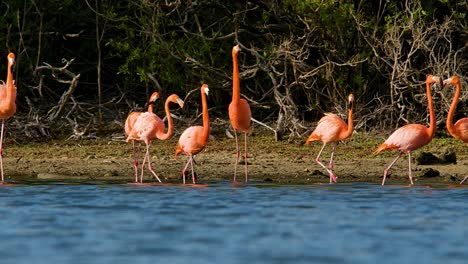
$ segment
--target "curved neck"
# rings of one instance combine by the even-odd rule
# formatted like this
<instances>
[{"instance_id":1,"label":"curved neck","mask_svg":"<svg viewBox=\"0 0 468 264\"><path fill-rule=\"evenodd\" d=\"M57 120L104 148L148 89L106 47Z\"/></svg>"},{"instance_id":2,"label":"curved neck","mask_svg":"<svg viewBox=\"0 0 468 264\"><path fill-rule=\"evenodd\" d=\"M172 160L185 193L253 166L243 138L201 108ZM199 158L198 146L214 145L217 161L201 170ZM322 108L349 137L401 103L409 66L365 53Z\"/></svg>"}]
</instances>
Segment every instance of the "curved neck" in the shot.
<instances>
[{"instance_id":1,"label":"curved neck","mask_svg":"<svg viewBox=\"0 0 468 264\"><path fill-rule=\"evenodd\" d=\"M234 51L232 52L233 64L233 88L232 101L234 102L238 102L240 99L240 84L239 77L238 62L237 58L238 52Z\"/></svg>"},{"instance_id":2,"label":"curved neck","mask_svg":"<svg viewBox=\"0 0 468 264\"><path fill-rule=\"evenodd\" d=\"M447 129L451 135L457 135L457 133L455 129L454 128L453 119L455 112L456 106L457 106L461 91L461 86L460 82L457 82L456 84L456 88L454 97L452 102L450 108L447 118L446 125Z\"/></svg>"},{"instance_id":3,"label":"curved neck","mask_svg":"<svg viewBox=\"0 0 468 264\"><path fill-rule=\"evenodd\" d=\"M148 105L148 112L153 113L154 109L154 102L149 102Z\"/></svg>"},{"instance_id":4,"label":"curved neck","mask_svg":"<svg viewBox=\"0 0 468 264\"><path fill-rule=\"evenodd\" d=\"M171 98L167 98L166 102L165 103L165 111L168 123L168 128L167 132L160 135L157 137L161 140L166 140L172 137L173 133L173 121L172 117L170 113L169 105L171 101Z\"/></svg>"},{"instance_id":5,"label":"curved neck","mask_svg":"<svg viewBox=\"0 0 468 264\"><path fill-rule=\"evenodd\" d=\"M434 136L436 127L436 121L435 114L433 106L431 91L430 83L428 82L426 82L426 89L428 104L429 111L430 117L430 124L428 129L428 133L431 138Z\"/></svg>"},{"instance_id":6,"label":"curved neck","mask_svg":"<svg viewBox=\"0 0 468 264\"><path fill-rule=\"evenodd\" d=\"M7 88L7 92L5 100L5 102L11 104L12 102L13 104L16 99L16 88L13 82L13 75L11 70L12 66L13 65L9 62L8 61L7 74L7 78L6 82Z\"/></svg>"},{"instance_id":7,"label":"curved neck","mask_svg":"<svg viewBox=\"0 0 468 264\"><path fill-rule=\"evenodd\" d=\"M341 136L342 139L345 139L351 136L353 132L353 116L352 118L353 112L353 106L354 102L350 102L349 108L348 111L348 118L347 129Z\"/></svg>"},{"instance_id":8,"label":"curved neck","mask_svg":"<svg viewBox=\"0 0 468 264\"><path fill-rule=\"evenodd\" d=\"M207 142L208 140L210 129L210 123L208 111L208 108L206 100L206 95L204 91L202 89L202 106L203 124L203 130L202 139L201 137L202 142Z\"/></svg>"}]
</instances>

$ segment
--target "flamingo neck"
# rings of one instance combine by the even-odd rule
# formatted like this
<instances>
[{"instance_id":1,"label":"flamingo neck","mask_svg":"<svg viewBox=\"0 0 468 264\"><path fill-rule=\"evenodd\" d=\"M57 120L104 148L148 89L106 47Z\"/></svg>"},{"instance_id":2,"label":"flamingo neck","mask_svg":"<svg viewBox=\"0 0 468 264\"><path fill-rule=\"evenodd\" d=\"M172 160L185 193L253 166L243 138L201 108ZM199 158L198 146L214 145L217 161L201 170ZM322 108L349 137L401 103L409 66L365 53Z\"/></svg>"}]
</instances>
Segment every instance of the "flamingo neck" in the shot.
<instances>
[{"instance_id":1,"label":"flamingo neck","mask_svg":"<svg viewBox=\"0 0 468 264\"><path fill-rule=\"evenodd\" d=\"M148 112L153 113L154 109L154 103L153 102L149 102L148 105Z\"/></svg>"},{"instance_id":2,"label":"flamingo neck","mask_svg":"<svg viewBox=\"0 0 468 264\"><path fill-rule=\"evenodd\" d=\"M426 82L426 89L428 104L429 111L430 117L430 124L428 130L428 134L432 140L433 136L434 137L436 126L436 121L432 98L431 91L430 83L428 82Z\"/></svg>"},{"instance_id":3,"label":"flamingo neck","mask_svg":"<svg viewBox=\"0 0 468 264\"><path fill-rule=\"evenodd\" d=\"M202 137L201 139L203 143L206 143L208 140L210 129L210 123L208 111L208 108L206 100L206 95L204 91L202 89L202 107L203 125L203 132Z\"/></svg>"},{"instance_id":4,"label":"flamingo neck","mask_svg":"<svg viewBox=\"0 0 468 264\"><path fill-rule=\"evenodd\" d=\"M353 132L353 104L355 103L351 102L350 103L350 104L348 112L348 118L347 129L341 136L342 139L345 139L351 136Z\"/></svg>"},{"instance_id":5,"label":"flamingo neck","mask_svg":"<svg viewBox=\"0 0 468 264\"><path fill-rule=\"evenodd\" d=\"M168 123L168 129L166 133L163 133L157 137L161 140L166 140L171 138L173 134L173 121L172 117L170 113L169 105L171 101L171 98L168 98L165 103L165 111Z\"/></svg>"},{"instance_id":6,"label":"flamingo neck","mask_svg":"<svg viewBox=\"0 0 468 264\"><path fill-rule=\"evenodd\" d=\"M7 81L6 79L7 91L5 101L6 103L10 105L15 103L16 97L16 88L13 82L13 75L11 70L12 66L12 65L9 61L7 69Z\"/></svg>"},{"instance_id":7,"label":"flamingo neck","mask_svg":"<svg viewBox=\"0 0 468 264\"><path fill-rule=\"evenodd\" d=\"M238 53L235 51L232 52L233 64L233 87L232 102L236 102L235 103L239 102L240 98L240 85L239 76L238 61L237 56L238 58Z\"/></svg>"},{"instance_id":8,"label":"flamingo neck","mask_svg":"<svg viewBox=\"0 0 468 264\"><path fill-rule=\"evenodd\" d=\"M446 126L449 133L455 137L456 137L457 133L454 127L453 120L453 119L455 112L456 106L457 106L461 91L461 86L460 82L457 82L456 84L456 88L454 97L451 104L449 112L447 117Z\"/></svg>"}]
</instances>

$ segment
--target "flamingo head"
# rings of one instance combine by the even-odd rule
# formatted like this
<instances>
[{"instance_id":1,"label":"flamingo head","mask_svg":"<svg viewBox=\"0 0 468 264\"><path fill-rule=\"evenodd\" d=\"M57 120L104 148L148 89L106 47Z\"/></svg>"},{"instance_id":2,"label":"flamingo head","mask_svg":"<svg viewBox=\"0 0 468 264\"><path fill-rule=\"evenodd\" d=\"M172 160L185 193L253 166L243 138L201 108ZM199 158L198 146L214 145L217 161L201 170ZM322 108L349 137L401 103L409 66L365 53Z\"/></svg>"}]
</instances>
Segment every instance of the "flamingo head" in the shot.
<instances>
[{"instance_id":1,"label":"flamingo head","mask_svg":"<svg viewBox=\"0 0 468 264\"><path fill-rule=\"evenodd\" d=\"M233 55L234 54L238 54L238 53L241 49L240 50L240 45L238 44L234 46L232 50Z\"/></svg>"},{"instance_id":2,"label":"flamingo head","mask_svg":"<svg viewBox=\"0 0 468 264\"><path fill-rule=\"evenodd\" d=\"M160 96L158 92L155 92L150 96L149 101L150 102L154 103L158 98L159 100Z\"/></svg>"},{"instance_id":3,"label":"flamingo head","mask_svg":"<svg viewBox=\"0 0 468 264\"><path fill-rule=\"evenodd\" d=\"M10 52L7 57L8 61L9 64L12 65L15 63L15 57L14 53L12 53Z\"/></svg>"},{"instance_id":4,"label":"flamingo head","mask_svg":"<svg viewBox=\"0 0 468 264\"><path fill-rule=\"evenodd\" d=\"M353 94L349 94L348 97L348 109L352 109L354 101L354 96Z\"/></svg>"},{"instance_id":5,"label":"flamingo head","mask_svg":"<svg viewBox=\"0 0 468 264\"><path fill-rule=\"evenodd\" d=\"M427 75L426 79L426 83L432 84L435 83L439 83L441 82L441 78L437 76L435 76L428 74L430 75Z\"/></svg>"},{"instance_id":6,"label":"flamingo head","mask_svg":"<svg viewBox=\"0 0 468 264\"><path fill-rule=\"evenodd\" d=\"M201 89L203 93L205 93L208 97L209 91L209 89L207 84L203 84Z\"/></svg>"},{"instance_id":7,"label":"flamingo head","mask_svg":"<svg viewBox=\"0 0 468 264\"><path fill-rule=\"evenodd\" d=\"M179 105L181 109L182 108L184 107L184 102L181 98L177 96L176 101Z\"/></svg>"},{"instance_id":8,"label":"flamingo head","mask_svg":"<svg viewBox=\"0 0 468 264\"><path fill-rule=\"evenodd\" d=\"M457 76L453 76L449 78L444 80L443 83L444 86L447 85L459 84L460 82L459 77Z\"/></svg>"}]
</instances>

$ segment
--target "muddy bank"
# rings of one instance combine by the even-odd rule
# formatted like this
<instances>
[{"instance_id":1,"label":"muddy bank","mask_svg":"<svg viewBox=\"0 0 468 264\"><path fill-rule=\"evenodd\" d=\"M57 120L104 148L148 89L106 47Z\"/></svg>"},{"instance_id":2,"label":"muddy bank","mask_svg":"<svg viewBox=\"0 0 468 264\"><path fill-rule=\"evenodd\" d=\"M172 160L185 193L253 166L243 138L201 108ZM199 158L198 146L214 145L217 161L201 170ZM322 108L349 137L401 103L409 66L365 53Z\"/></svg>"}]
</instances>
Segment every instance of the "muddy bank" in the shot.
<instances>
[{"instance_id":1,"label":"muddy bank","mask_svg":"<svg viewBox=\"0 0 468 264\"><path fill-rule=\"evenodd\" d=\"M107 140L55 141L43 143L13 144L8 141L4 149L6 180L34 179L51 180L109 180L134 181L134 175L131 145L120 140ZM252 181L286 184L304 184L327 183L329 178L325 171L313 161L321 147L321 143L305 146L301 140L275 142L271 135L255 135L249 137L249 174ZM384 169L396 155L396 152L386 152L374 157L370 154L385 139L384 135L355 134L352 138L337 147L335 170L338 177L338 183L363 182L377 183L381 182ZM415 184L442 183L450 184L459 182L468 172L468 148L460 142L450 138L435 138L431 143L413 154L414 159L422 152L428 152L439 158L448 149L456 154L456 163L419 165L413 162L413 173ZM227 139L222 135L212 138L205 150L196 157L196 170L199 181L224 179L231 180L233 176L235 153L234 139ZM152 145L153 167L163 181L170 182L181 182L181 171L188 158L184 156L175 159L174 154L178 136L166 142L157 141ZM386 184L407 184L408 162L407 157L403 156L392 169ZM328 164L331 149L327 148L322 155L323 164ZM239 167L238 179L244 179L243 162ZM145 180L150 180L150 173L145 170Z\"/></svg>"}]
</instances>

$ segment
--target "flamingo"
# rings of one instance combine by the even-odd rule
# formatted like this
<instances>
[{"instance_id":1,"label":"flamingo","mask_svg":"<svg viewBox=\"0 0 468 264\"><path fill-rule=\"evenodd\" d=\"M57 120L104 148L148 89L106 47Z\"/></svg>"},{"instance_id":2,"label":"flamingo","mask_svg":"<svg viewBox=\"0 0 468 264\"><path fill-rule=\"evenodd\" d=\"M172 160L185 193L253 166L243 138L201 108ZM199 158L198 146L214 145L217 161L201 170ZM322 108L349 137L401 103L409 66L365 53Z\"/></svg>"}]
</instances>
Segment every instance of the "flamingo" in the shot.
<instances>
[{"instance_id":1,"label":"flamingo","mask_svg":"<svg viewBox=\"0 0 468 264\"><path fill-rule=\"evenodd\" d=\"M335 150L337 143L348 138L352 135L353 129L353 116L352 118L353 111L354 97L352 93L348 97L348 122L347 124L339 117L335 114L330 113L326 113L325 116L320 119L318 125L308 138L305 144L307 145L314 141L322 141L323 145L316 158L315 161L329 173L330 179L330 183L336 183L337 178L333 170L333 162ZM328 143L332 143L332 151L328 170L326 167L320 160L320 156L325 147Z\"/></svg>"},{"instance_id":2,"label":"flamingo","mask_svg":"<svg viewBox=\"0 0 468 264\"><path fill-rule=\"evenodd\" d=\"M131 112L128 116L125 122L125 133L127 137L131 132L134 126L137 119L143 112ZM139 155L139 151L141 144L139 140L139 144L138 151L135 151L135 140L131 140L132 142L132 149L134 161L135 181L136 182L138 182L138 167L139 163L138 161ZM156 100L160 98L160 96L158 92L154 92L150 97L148 103L148 112L152 113L154 108L154 104Z\"/></svg>"},{"instance_id":3,"label":"flamingo","mask_svg":"<svg viewBox=\"0 0 468 264\"><path fill-rule=\"evenodd\" d=\"M461 91L461 87L460 80L458 76L453 76L443 81L443 85L455 85L456 89L454 97L447 117L446 125L447 129L451 135L455 138L460 140L465 143L468 143L468 118L466 117L459 120L453 125L453 119L455 112L456 106L457 106ZM468 176L467 176L459 183L461 184L467 180Z\"/></svg>"},{"instance_id":4,"label":"flamingo","mask_svg":"<svg viewBox=\"0 0 468 264\"><path fill-rule=\"evenodd\" d=\"M179 96L175 94L171 94L166 100L165 105L165 110L168 123L168 128L166 133L164 123L157 115L150 111L142 113L137 117L132 129L127 138L127 142L133 140L145 141L146 147L146 152L142 164L142 168L140 176L140 184L143 180L145 162L148 162L148 169L155 177L160 183L161 181L157 175L152 169L150 155L149 151L150 147L152 141L156 139L167 140L171 138L173 134L173 121L170 113L169 106L170 103L177 103L182 108L184 104L183 100L179 98Z\"/></svg>"},{"instance_id":5,"label":"flamingo","mask_svg":"<svg viewBox=\"0 0 468 264\"><path fill-rule=\"evenodd\" d=\"M385 142L378 147L372 154L375 155L385 150L397 150L400 152L397 156L384 171L382 185L384 185L388 172L395 162L400 158L402 154L408 154L409 172L408 174L411 186L413 185L411 164L411 151L421 148L430 142L434 136L436 127L436 122L431 93L431 84L438 82L442 85L441 80L439 77L431 75L427 75L426 80L426 89L430 119L430 123L429 127L419 124L408 124L394 131Z\"/></svg>"},{"instance_id":6,"label":"flamingo","mask_svg":"<svg viewBox=\"0 0 468 264\"><path fill-rule=\"evenodd\" d=\"M192 126L186 129L182 134L179 139L175 154L176 158L180 154L188 155L189 159L182 172L183 176L183 184L185 184L185 178L186 170L189 164L191 164L192 176L192 181L195 185L195 180L193 160L195 155L202 151L208 143L210 128L210 123L206 98L209 92L208 85L204 83L201 88L202 111L203 119L203 126Z\"/></svg>"},{"instance_id":7,"label":"flamingo","mask_svg":"<svg viewBox=\"0 0 468 264\"><path fill-rule=\"evenodd\" d=\"M15 62L15 57L14 53L9 53L7 57L8 64L7 71L7 77L6 84L2 81L0 85L0 119L2 119L2 123L0 137L0 157L1 179L1 183L4 183L4 178L3 155L3 140L4 134L5 120L11 117L15 114L16 110L16 103L15 103L17 92L16 86L15 86L12 73L12 68Z\"/></svg>"},{"instance_id":8,"label":"flamingo","mask_svg":"<svg viewBox=\"0 0 468 264\"><path fill-rule=\"evenodd\" d=\"M229 106L228 110L230 122L233 128L236 142L236 158L234 174L234 181L236 181L237 170L237 166L239 161L240 155L239 144L237 135L237 131L241 131L244 132L244 136L245 150L244 154L245 170L245 181L248 182L247 144L247 134L250 133L251 119L251 112L250 107L248 103L244 98L240 98L240 86L238 64L237 59L240 49L239 45L235 45L232 50L233 66L233 88L232 101Z\"/></svg>"}]
</instances>

